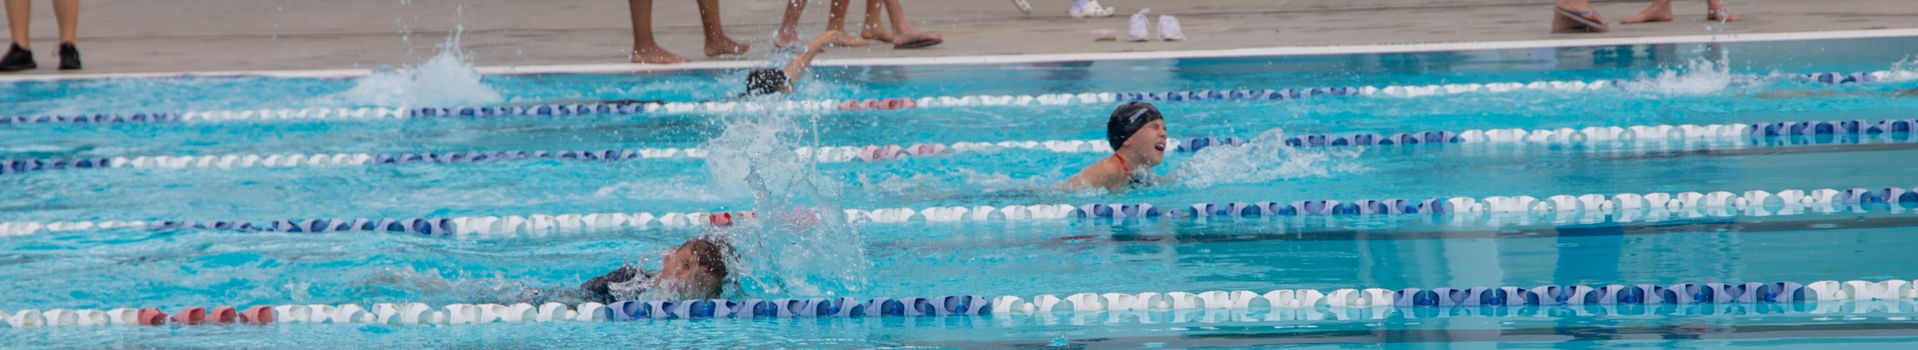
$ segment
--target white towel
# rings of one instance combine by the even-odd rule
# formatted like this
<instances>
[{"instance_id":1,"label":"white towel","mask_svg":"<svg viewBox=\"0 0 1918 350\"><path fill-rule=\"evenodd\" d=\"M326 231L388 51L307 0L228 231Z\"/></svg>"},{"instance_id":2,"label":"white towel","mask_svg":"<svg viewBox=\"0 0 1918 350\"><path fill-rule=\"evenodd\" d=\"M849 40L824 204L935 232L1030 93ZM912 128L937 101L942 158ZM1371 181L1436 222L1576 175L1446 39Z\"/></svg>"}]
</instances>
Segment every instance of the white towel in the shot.
<instances>
[{"instance_id":1,"label":"white towel","mask_svg":"<svg viewBox=\"0 0 1918 350\"><path fill-rule=\"evenodd\" d=\"M1162 15L1159 22L1160 26L1160 38L1165 41L1178 41L1186 39L1178 21L1174 16L1168 15Z\"/></svg>"},{"instance_id":2,"label":"white towel","mask_svg":"<svg viewBox=\"0 0 1918 350\"><path fill-rule=\"evenodd\" d=\"M1146 8L1141 10L1130 18L1129 23L1129 28L1127 34L1127 40L1134 42L1141 42L1149 40L1148 24L1147 15L1151 9Z\"/></svg>"}]
</instances>

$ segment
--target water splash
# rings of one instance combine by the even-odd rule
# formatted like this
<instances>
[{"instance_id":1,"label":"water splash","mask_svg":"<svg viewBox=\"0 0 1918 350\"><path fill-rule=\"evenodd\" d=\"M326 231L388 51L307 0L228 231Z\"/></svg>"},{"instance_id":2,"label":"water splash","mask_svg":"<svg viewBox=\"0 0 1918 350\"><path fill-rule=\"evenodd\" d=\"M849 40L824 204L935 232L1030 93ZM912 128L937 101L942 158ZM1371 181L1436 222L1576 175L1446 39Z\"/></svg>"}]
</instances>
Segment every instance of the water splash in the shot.
<instances>
[{"instance_id":1,"label":"water splash","mask_svg":"<svg viewBox=\"0 0 1918 350\"><path fill-rule=\"evenodd\" d=\"M1887 82L1902 82L1918 80L1918 56L1907 56L1906 58L1892 64L1886 74L1882 81Z\"/></svg>"},{"instance_id":2,"label":"water splash","mask_svg":"<svg viewBox=\"0 0 1918 350\"><path fill-rule=\"evenodd\" d=\"M1200 188L1226 184L1267 183L1275 180L1308 177L1322 177L1334 174L1362 171L1363 167L1353 162L1361 152L1354 149L1333 150L1329 149L1300 149L1287 146L1283 143L1284 131L1275 129L1263 133L1248 143L1238 147L1210 147L1201 150L1172 170L1171 174L1181 185Z\"/></svg>"},{"instance_id":3,"label":"water splash","mask_svg":"<svg viewBox=\"0 0 1918 350\"><path fill-rule=\"evenodd\" d=\"M1637 80L1626 87L1627 90L1679 95L1703 95L1720 93L1733 86L1739 79L1731 73L1725 60L1692 59L1684 67L1667 68L1654 75L1641 75Z\"/></svg>"},{"instance_id":4,"label":"water splash","mask_svg":"<svg viewBox=\"0 0 1918 350\"><path fill-rule=\"evenodd\" d=\"M379 70L367 76L359 78L351 89L330 97L342 103L352 105L404 106L444 106L493 104L504 101L502 95L482 81L482 76L461 50L461 39L463 31L462 25L456 29L439 48L438 54L415 66Z\"/></svg>"},{"instance_id":5,"label":"water splash","mask_svg":"<svg viewBox=\"0 0 1918 350\"><path fill-rule=\"evenodd\" d=\"M725 131L708 143L707 169L714 180L711 191L727 195L751 195L758 219L744 220L722 233L732 244L735 252L734 279L738 286L734 294L757 297L769 296L824 297L844 295L865 289L870 262L864 252L864 242L857 228L846 221L839 206L839 190L834 182L818 175L816 164L792 151L800 143L795 141L818 133L807 131L789 116L776 114L725 121ZM818 125L815 119L806 124Z\"/></svg>"}]
</instances>

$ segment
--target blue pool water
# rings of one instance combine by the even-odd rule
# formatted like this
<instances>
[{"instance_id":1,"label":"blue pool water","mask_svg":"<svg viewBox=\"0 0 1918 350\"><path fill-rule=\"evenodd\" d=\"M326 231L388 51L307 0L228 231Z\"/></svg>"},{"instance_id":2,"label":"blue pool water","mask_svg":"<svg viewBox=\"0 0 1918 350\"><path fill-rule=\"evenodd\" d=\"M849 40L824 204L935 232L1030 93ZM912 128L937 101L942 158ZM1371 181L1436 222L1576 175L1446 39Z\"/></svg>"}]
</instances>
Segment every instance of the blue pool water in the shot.
<instances>
[{"instance_id":1,"label":"blue pool water","mask_svg":"<svg viewBox=\"0 0 1918 350\"><path fill-rule=\"evenodd\" d=\"M809 146L1101 139L1110 104L938 107L883 111L668 112L527 117L171 123L0 125L0 160L296 153L400 153L696 147L712 152L707 158L294 167L52 170L0 175L0 222L215 220L480 216L615 212L717 212L802 207L822 210L1040 204L1253 202L1325 199L1529 196L1918 186L1918 142L1727 144L1710 142L1530 143L1347 147L1281 147L1283 135L1509 128L1532 129L1914 118L1918 81L1892 80L1840 85L1754 78L1818 72L1909 72L1918 37L1878 39L1579 47L1478 51L958 66L822 67L792 100L1135 91L1259 89L1625 79L1642 83L1626 89L1318 98L1282 101L1169 101L1159 103L1174 137L1240 137L1254 144L1173 154L1159 170L1176 181L1125 193L1057 193L1048 188L1104 154L1003 150L877 162L808 162L790 149ZM1904 249L1917 244L1908 210L1877 209L1789 215L1570 219L1541 214L1323 216L1267 218L949 222L852 222L805 230L734 228L744 270L727 298L1018 295L1169 291L1639 284L1908 279L1918 276ZM1822 305L1841 312L1763 312L1755 306L1622 310L1507 310L1449 317L1413 310L1374 319L1272 320L1242 315L1088 314L1053 317L972 317L658 321L554 324L0 328L8 347L606 347L1144 347L1341 346L1356 343L1388 348L1469 347L1586 348L1818 348L1891 345L1913 340L1907 303ZM659 227L518 235L432 236L376 232L290 233L200 229L90 229L0 237L0 310L291 304L514 303L522 289L569 286L702 233L701 227ZM442 59L357 79L211 78L0 83L0 116L270 109L516 105L600 99L708 100L736 95L743 72L715 71L606 75L477 76L457 60Z\"/></svg>"}]
</instances>

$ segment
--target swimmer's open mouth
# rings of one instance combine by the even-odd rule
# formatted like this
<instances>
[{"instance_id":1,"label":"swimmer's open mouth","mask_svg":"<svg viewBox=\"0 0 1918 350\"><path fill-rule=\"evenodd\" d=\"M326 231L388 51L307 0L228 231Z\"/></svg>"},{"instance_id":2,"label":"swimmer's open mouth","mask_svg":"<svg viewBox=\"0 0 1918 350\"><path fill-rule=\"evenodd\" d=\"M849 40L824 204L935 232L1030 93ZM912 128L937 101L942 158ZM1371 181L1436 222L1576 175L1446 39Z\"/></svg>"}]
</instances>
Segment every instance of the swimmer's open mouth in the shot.
<instances>
[{"instance_id":1,"label":"swimmer's open mouth","mask_svg":"<svg viewBox=\"0 0 1918 350\"><path fill-rule=\"evenodd\" d=\"M1164 142L1158 142L1160 143L1155 143L1154 148L1158 151L1163 151L1167 148L1167 144Z\"/></svg>"}]
</instances>

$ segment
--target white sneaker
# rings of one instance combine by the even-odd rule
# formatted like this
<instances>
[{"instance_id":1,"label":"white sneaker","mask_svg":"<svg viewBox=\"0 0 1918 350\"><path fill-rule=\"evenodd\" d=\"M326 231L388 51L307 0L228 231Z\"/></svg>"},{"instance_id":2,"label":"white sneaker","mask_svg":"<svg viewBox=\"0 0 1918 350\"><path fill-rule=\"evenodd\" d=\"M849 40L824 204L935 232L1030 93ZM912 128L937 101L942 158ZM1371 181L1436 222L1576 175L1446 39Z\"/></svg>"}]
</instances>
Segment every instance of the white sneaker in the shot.
<instances>
[{"instance_id":1,"label":"white sneaker","mask_svg":"<svg viewBox=\"0 0 1918 350\"><path fill-rule=\"evenodd\" d=\"M1127 41L1136 42L1141 42L1149 40L1148 24L1147 15L1151 9L1146 8L1131 16L1129 23L1129 28L1127 34Z\"/></svg>"},{"instance_id":2,"label":"white sneaker","mask_svg":"<svg viewBox=\"0 0 1918 350\"><path fill-rule=\"evenodd\" d=\"M1013 4L1025 14L1029 16L1031 13L1031 6L1028 0L1012 0Z\"/></svg>"},{"instance_id":3,"label":"white sneaker","mask_svg":"<svg viewBox=\"0 0 1918 350\"><path fill-rule=\"evenodd\" d=\"M1114 15L1115 8L1102 6L1097 0L1090 0L1079 7L1070 10L1070 15L1074 18L1086 18L1109 17Z\"/></svg>"},{"instance_id":4,"label":"white sneaker","mask_svg":"<svg viewBox=\"0 0 1918 350\"><path fill-rule=\"evenodd\" d=\"M1183 34L1182 30L1178 21L1173 15L1163 15L1159 18L1160 30L1160 38L1165 41L1179 41L1187 39Z\"/></svg>"}]
</instances>

